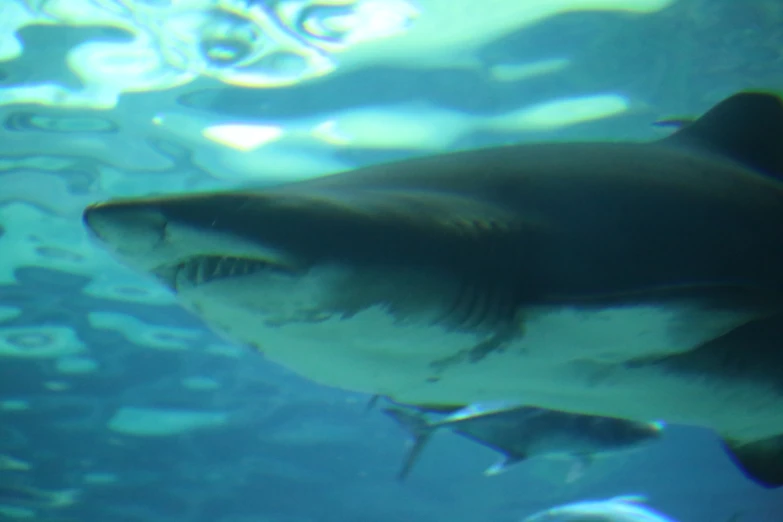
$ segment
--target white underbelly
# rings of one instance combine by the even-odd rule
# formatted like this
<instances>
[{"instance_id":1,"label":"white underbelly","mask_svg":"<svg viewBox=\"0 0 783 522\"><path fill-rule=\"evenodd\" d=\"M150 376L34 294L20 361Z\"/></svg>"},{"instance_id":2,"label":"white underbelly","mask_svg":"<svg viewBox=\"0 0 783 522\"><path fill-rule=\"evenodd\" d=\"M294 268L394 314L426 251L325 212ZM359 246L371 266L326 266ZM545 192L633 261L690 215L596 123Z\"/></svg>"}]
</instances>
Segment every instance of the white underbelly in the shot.
<instances>
[{"instance_id":1,"label":"white underbelly","mask_svg":"<svg viewBox=\"0 0 783 522\"><path fill-rule=\"evenodd\" d=\"M622 362L686 352L754 318L751 312L704 310L689 301L675 307L650 305L587 310L560 308L529 309L524 315L522 334L501 348L473 361L469 352L487 337L416 322L399 323L381 307L367 309L348 318L335 317L311 323L302 322L270 326L254 311L198 298L198 293L182 296L186 304L198 304L200 317L235 341L255 345L270 360L280 364L313 381L347 390L391 396L402 403L461 404L489 400L513 400L533 405L576 412L707 426L738 438L756 438L783 433L783 417L780 413L779 394L758 384L723 386L717 377L695 378L669 374L650 366L627 366Z\"/></svg>"}]
</instances>

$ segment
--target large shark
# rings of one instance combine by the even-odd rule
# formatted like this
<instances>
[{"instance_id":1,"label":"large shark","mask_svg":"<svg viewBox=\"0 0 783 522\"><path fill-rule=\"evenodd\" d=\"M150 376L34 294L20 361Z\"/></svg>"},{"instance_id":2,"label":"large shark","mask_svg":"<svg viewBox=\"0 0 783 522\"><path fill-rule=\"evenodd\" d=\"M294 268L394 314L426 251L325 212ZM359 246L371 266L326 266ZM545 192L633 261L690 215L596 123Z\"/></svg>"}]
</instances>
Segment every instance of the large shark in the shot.
<instances>
[{"instance_id":1,"label":"large shark","mask_svg":"<svg viewBox=\"0 0 783 522\"><path fill-rule=\"evenodd\" d=\"M183 305L229 338L256 348L270 359L322 384L385 396L406 404L466 405L475 402L505 400L549 409L638 420L657 419L715 429L750 477L767 486L783 486L783 150L783 101L772 94L745 92L734 95L667 138L650 143L620 142L524 144L416 158L268 188L110 201L88 207L83 214L87 227L126 264L154 275L175 292Z\"/></svg>"}]
</instances>

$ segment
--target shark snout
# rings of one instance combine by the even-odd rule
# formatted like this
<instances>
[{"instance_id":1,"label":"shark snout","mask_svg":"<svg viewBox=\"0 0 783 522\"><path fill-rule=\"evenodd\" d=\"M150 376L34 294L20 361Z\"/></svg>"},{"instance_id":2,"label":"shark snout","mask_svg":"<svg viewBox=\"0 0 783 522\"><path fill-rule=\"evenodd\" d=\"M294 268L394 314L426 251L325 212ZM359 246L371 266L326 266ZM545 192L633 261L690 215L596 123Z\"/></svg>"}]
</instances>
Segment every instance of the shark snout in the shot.
<instances>
[{"instance_id":1,"label":"shark snout","mask_svg":"<svg viewBox=\"0 0 783 522\"><path fill-rule=\"evenodd\" d=\"M141 252L155 248L165 237L167 220L163 213L153 207L140 205L136 206L110 203L99 203L87 207L83 213L83 222L90 233L119 253L128 253Z\"/></svg>"}]
</instances>

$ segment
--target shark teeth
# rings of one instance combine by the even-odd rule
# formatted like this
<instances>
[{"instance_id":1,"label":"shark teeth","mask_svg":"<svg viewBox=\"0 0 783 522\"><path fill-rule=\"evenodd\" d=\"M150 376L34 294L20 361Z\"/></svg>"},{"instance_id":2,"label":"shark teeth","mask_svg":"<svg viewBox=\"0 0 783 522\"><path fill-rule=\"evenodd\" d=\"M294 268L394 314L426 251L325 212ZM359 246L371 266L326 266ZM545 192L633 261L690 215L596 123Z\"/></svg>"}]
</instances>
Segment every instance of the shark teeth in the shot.
<instances>
[{"instance_id":1,"label":"shark teeth","mask_svg":"<svg viewBox=\"0 0 783 522\"><path fill-rule=\"evenodd\" d=\"M197 256L177 264L175 280L179 282L186 282L195 286L205 284L216 280L244 276L270 269L280 269L284 267L260 260L237 257L211 256Z\"/></svg>"}]
</instances>

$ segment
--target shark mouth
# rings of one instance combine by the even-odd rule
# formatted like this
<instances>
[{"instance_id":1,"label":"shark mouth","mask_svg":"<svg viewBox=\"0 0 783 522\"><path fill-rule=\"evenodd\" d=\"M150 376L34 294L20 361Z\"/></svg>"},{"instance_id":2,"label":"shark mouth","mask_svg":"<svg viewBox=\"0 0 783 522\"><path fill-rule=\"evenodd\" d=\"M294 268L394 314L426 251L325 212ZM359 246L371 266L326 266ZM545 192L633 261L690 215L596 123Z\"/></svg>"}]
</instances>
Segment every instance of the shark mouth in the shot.
<instances>
[{"instance_id":1,"label":"shark mouth","mask_svg":"<svg viewBox=\"0 0 783 522\"><path fill-rule=\"evenodd\" d=\"M240 257L209 255L202 255L188 258L174 265L168 265L158 268L154 273L170 287L175 290L184 285L195 287L220 280L243 277L266 271L273 270L277 272L293 275L294 271L282 265L264 260Z\"/></svg>"}]
</instances>

